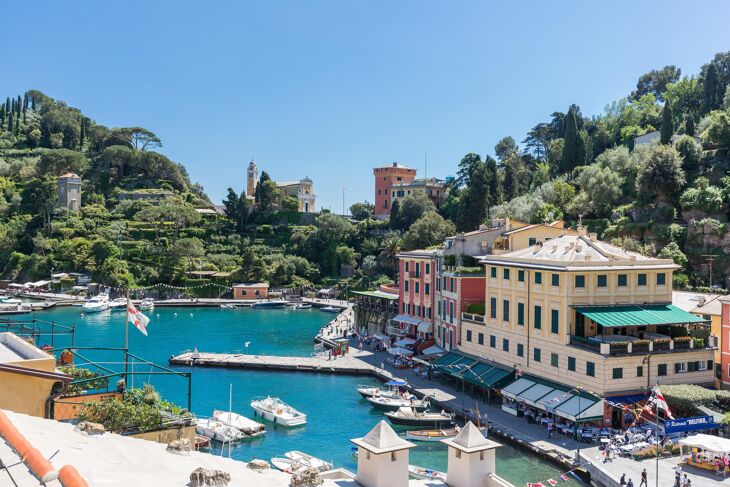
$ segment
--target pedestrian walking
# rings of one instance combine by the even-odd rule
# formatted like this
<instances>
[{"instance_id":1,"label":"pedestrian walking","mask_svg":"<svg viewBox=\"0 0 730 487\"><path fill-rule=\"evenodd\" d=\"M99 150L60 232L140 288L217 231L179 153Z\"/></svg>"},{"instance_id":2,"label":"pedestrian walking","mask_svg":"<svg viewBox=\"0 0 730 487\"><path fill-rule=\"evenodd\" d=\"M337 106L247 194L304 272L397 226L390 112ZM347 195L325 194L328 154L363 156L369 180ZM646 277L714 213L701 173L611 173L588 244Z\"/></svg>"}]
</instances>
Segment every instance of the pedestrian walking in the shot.
<instances>
[{"instance_id":1,"label":"pedestrian walking","mask_svg":"<svg viewBox=\"0 0 730 487\"><path fill-rule=\"evenodd\" d=\"M645 486L643 487L648 487L647 478L647 472L645 468L644 468L641 474L641 478L640 487Z\"/></svg>"},{"instance_id":2,"label":"pedestrian walking","mask_svg":"<svg viewBox=\"0 0 730 487\"><path fill-rule=\"evenodd\" d=\"M623 473L620 479L620 486L622 487L626 486L626 475L627 474Z\"/></svg>"},{"instance_id":3,"label":"pedestrian walking","mask_svg":"<svg viewBox=\"0 0 730 487\"><path fill-rule=\"evenodd\" d=\"M632 479L629 478L628 483L627 482L626 487L634 487Z\"/></svg>"}]
</instances>

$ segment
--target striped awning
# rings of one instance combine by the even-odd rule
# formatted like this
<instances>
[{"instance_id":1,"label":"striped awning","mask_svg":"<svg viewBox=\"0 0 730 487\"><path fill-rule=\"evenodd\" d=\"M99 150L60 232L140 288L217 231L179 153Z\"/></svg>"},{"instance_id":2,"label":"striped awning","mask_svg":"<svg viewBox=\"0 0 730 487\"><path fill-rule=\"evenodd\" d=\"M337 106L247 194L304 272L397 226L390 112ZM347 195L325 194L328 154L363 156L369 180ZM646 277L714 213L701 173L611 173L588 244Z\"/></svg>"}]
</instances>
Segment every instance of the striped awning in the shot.
<instances>
[{"instance_id":1,"label":"striped awning","mask_svg":"<svg viewBox=\"0 0 730 487\"><path fill-rule=\"evenodd\" d=\"M594 322L605 327L645 326L650 325L678 325L694 323L709 323L709 321L690 313L670 304L648 305L584 306L575 307L576 312L590 319Z\"/></svg>"}]
</instances>

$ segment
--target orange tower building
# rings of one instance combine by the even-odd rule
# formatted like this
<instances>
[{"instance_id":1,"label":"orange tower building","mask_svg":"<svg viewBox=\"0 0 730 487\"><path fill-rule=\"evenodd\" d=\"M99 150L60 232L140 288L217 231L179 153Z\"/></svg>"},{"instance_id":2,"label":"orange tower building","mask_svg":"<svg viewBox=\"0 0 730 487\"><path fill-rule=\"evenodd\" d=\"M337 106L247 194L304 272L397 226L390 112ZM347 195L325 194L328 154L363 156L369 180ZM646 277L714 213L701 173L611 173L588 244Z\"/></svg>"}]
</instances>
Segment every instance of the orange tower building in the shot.
<instances>
[{"instance_id":1,"label":"orange tower building","mask_svg":"<svg viewBox=\"0 0 730 487\"><path fill-rule=\"evenodd\" d=\"M374 213L377 218L384 219L390 215L392 197L391 190L391 186L398 184L409 183L415 179L416 175L416 170L395 162L390 166L381 167L373 169L375 178L375 208Z\"/></svg>"}]
</instances>

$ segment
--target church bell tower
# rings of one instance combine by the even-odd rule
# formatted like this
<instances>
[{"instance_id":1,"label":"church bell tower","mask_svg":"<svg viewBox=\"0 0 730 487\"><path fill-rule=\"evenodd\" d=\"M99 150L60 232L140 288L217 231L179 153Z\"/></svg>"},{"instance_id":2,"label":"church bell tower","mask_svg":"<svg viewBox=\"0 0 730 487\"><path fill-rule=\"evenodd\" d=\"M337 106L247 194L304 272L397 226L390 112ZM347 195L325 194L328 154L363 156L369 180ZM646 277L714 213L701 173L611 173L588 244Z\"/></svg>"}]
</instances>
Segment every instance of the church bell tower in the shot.
<instances>
[{"instance_id":1,"label":"church bell tower","mask_svg":"<svg viewBox=\"0 0 730 487\"><path fill-rule=\"evenodd\" d=\"M247 178L246 195L253 197L255 192L256 187L259 177L258 170L255 162L252 158L248 166L247 174Z\"/></svg>"}]
</instances>

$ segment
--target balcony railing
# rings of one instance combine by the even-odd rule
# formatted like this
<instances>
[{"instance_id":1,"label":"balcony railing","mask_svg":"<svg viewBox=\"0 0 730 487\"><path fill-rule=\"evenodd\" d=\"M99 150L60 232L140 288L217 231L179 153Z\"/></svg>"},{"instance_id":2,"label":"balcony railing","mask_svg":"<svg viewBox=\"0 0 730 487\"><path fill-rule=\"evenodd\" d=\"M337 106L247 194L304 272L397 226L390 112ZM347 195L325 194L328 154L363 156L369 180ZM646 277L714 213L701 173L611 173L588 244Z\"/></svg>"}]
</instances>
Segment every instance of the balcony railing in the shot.
<instances>
[{"instance_id":1,"label":"balcony railing","mask_svg":"<svg viewBox=\"0 0 730 487\"><path fill-rule=\"evenodd\" d=\"M408 330L393 325L389 325L386 330L389 335L391 335L403 337L408 335Z\"/></svg>"},{"instance_id":2,"label":"balcony railing","mask_svg":"<svg viewBox=\"0 0 730 487\"><path fill-rule=\"evenodd\" d=\"M601 342L578 336L570 336L570 345L599 354L612 356L629 355L644 355L650 353L667 353L687 351L711 350L715 345L711 339L708 347L704 345L700 347L695 347L693 339L682 338L672 339L645 340L610 342Z\"/></svg>"},{"instance_id":3,"label":"balcony railing","mask_svg":"<svg viewBox=\"0 0 730 487\"><path fill-rule=\"evenodd\" d=\"M471 323L485 325L485 316L483 315L463 312L462 315L462 320Z\"/></svg>"}]
</instances>

